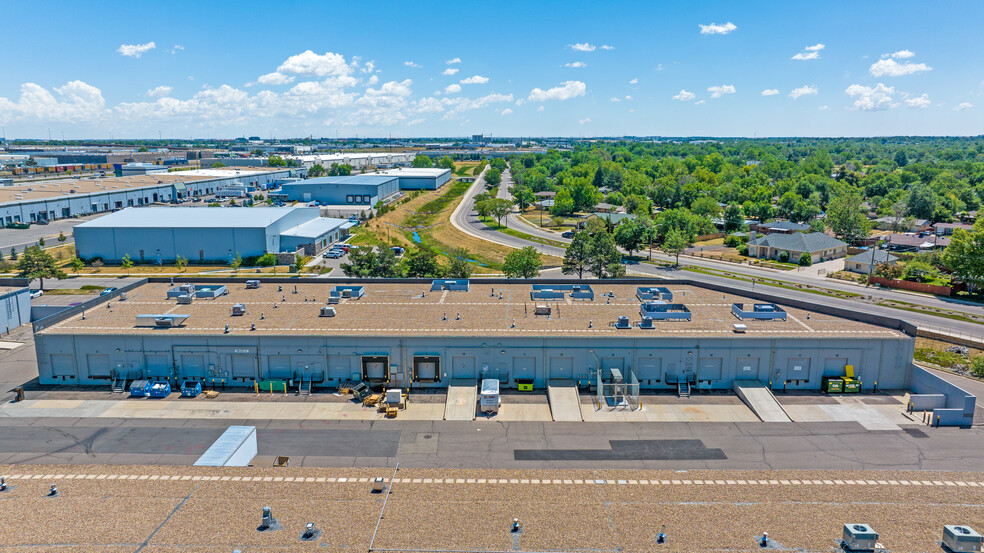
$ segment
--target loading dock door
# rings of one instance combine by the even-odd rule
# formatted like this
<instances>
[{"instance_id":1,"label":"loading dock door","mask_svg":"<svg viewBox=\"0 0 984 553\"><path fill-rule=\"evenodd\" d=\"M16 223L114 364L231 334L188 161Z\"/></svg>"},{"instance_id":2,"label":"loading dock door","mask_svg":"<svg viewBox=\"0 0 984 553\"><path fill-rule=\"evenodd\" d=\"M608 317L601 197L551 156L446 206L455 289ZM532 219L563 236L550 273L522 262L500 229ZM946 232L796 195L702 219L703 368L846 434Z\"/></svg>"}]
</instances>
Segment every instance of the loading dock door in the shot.
<instances>
[{"instance_id":1,"label":"loading dock door","mask_svg":"<svg viewBox=\"0 0 984 553\"><path fill-rule=\"evenodd\" d=\"M275 355L269 357L269 361L268 378L273 379L289 379L293 377L292 370L290 364L290 357L286 355Z\"/></svg>"},{"instance_id":2,"label":"loading dock door","mask_svg":"<svg viewBox=\"0 0 984 553\"><path fill-rule=\"evenodd\" d=\"M389 360L388 356L380 356L368 357L362 357L363 379L369 382L385 382L389 380Z\"/></svg>"},{"instance_id":3,"label":"loading dock door","mask_svg":"<svg viewBox=\"0 0 984 553\"><path fill-rule=\"evenodd\" d=\"M648 357L644 358L639 358L637 363L638 371L636 376L640 383L647 384L654 384L661 380L661 358Z\"/></svg>"},{"instance_id":4,"label":"loading dock door","mask_svg":"<svg viewBox=\"0 0 984 553\"><path fill-rule=\"evenodd\" d=\"M700 362L697 380L701 381L716 381L721 380L722 372L722 358L702 358Z\"/></svg>"},{"instance_id":5,"label":"loading dock door","mask_svg":"<svg viewBox=\"0 0 984 553\"><path fill-rule=\"evenodd\" d=\"M110 378L109 356L105 354L88 354L87 358L87 362L90 378Z\"/></svg>"},{"instance_id":6,"label":"loading dock door","mask_svg":"<svg viewBox=\"0 0 984 553\"><path fill-rule=\"evenodd\" d=\"M57 377L75 377L76 373L74 360L74 356L70 354L51 354L50 358L52 371L52 376Z\"/></svg>"},{"instance_id":7,"label":"loading dock door","mask_svg":"<svg viewBox=\"0 0 984 553\"><path fill-rule=\"evenodd\" d=\"M203 354L182 354L180 358L181 362L180 374L182 378L187 379L198 378L205 379L205 363Z\"/></svg>"},{"instance_id":8,"label":"loading dock door","mask_svg":"<svg viewBox=\"0 0 984 553\"><path fill-rule=\"evenodd\" d=\"M513 363L512 376L514 381L525 380L535 381L536 377L536 360L532 357L513 357Z\"/></svg>"},{"instance_id":9,"label":"loading dock door","mask_svg":"<svg viewBox=\"0 0 984 553\"><path fill-rule=\"evenodd\" d=\"M340 382L348 380L352 377L351 360L350 356L330 356L328 362L328 378L340 383Z\"/></svg>"},{"instance_id":10,"label":"loading dock door","mask_svg":"<svg viewBox=\"0 0 984 553\"><path fill-rule=\"evenodd\" d=\"M171 376L170 363L170 355L166 354L145 354L145 366L146 368L144 376L148 378L168 378Z\"/></svg>"},{"instance_id":11,"label":"loading dock door","mask_svg":"<svg viewBox=\"0 0 984 553\"><path fill-rule=\"evenodd\" d=\"M753 380L760 381L759 366L760 361L759 358L740 358L735 360L736 372L736 379Z\"/></svg>"},{"instance_id":12,"label":"loading dock door","mask_svg":"<svg viewBox=\"0 0 984 553\"><path fill-rule=\"evenodd\" d=\"M805 388L809 386L810 374L810 364L811 360L808 358L790 358L788 362L785 378L785 383L788 388Z\"/></svg>"},{"instance_id":13,"label":"loading dock door","mask_svg":"<svg viewBox=\"0 0 984 553\"><path fill-rule=\"evenodd\" d=\"M476 368L476 361L474 356L457 356L452 358L452 379L477 379Z\"/></svg>"},{"instance_id":14,"label":"loading dock door","mask_svg":"<svg viewBox=\"0 0 984 553\"><path fill-rule=\"evenodd\" d=\"M232 355L231 359L232 377L242 379L256 379L258 376L256 368L256 358L251 355Z\"/></svg>"},{"instance_id":15,"label":"loading dock door","mask_svg":"<svg viewBox=\"0 0 984 553\"><path fill-rule=\"evenodd\" d=\"M824 361L823 376L845 376L845 367L847 363L847 358L836 357L834 358L826 358Z\"/></svg>"},{"instance_id":16,"label":"loading dock door","mask_svg":"<svg viewBox=\"0 0 984 553\"><path fill-rule=\"evenodd\" d=\"M440 358L435 356L415 356L413 359L414 381L419 382L436 382L440 381L440 377L439 366Z\"/></svg>"},{"instance_id":17,"label":"loading dock door","mask_svg":"<svg viewBox=\"0 0 984 553\"><path fill-rule=\"evenodd\" d=\"M549 379L554 380L573 380L573 358L569 357L550 357Z\"/></svg>"}]
</instances>

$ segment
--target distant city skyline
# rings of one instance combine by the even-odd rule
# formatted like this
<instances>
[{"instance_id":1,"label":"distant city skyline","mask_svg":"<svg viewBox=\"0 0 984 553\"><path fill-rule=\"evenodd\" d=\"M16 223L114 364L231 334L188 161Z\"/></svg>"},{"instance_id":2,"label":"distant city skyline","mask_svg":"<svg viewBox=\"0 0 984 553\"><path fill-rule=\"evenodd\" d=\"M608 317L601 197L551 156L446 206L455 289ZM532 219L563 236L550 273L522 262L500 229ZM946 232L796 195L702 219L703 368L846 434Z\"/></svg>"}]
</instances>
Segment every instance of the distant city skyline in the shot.
<instances>
[{"instance_id":1,"label":"distant city skyline","mask_svg":"<svg viewBox=\"0 0 984 553\"><path fill-rule=\"evenodd\" d=\"M821 136L976 135L984 133L984 45L979 34L984 14L978 2L890 2L745 5L733 2L703 2L697 5L655 2L557 2L480 4L441 2L397 3L252 2L99 4L84 7L69 2L7 3L5 39L0 46L0 123L7 139L163 138L314 137L539 136Z\"/></svg>"}]
</instances>

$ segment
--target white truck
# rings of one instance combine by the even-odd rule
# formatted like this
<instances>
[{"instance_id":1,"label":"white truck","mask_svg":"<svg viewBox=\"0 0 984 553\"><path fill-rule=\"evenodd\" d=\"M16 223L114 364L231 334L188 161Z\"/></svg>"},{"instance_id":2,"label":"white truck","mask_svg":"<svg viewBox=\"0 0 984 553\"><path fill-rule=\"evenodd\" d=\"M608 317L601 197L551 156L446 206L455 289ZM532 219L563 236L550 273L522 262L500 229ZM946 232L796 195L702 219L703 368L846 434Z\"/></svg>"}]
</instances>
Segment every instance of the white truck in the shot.
<instances>
[{"instance_id":1,"label":"white truck","mask_svg":"<svg viewBox=\"0 0 984 553\"><path fill-rule=\"evenodd\" d=\"M482 379L479 403L482 413L497 413L501 404L500 393L500 383L498 379Z\"/></svg>"}]
</instances>

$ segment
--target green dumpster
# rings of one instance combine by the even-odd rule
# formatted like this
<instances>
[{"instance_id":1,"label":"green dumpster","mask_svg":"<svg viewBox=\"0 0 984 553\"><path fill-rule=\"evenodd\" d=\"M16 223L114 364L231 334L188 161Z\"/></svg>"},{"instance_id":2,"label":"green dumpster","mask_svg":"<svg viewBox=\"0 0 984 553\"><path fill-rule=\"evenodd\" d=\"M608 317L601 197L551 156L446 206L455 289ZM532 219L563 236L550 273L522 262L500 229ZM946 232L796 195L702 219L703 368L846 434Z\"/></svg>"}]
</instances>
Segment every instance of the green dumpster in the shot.
<instances>
[{"instance_id":1,"label":"green dumpster","mask_svg":"<svg viewBox=\"0 0 984 553\"><path fill-rule=\"evenodd\" d=\"M839 394L844 392L844 381L842 377L833 377L830 376L822 378L822 391L823 391L829 394L835 393Z\"/></svg>"},{"instance_id":2,"label":"green dumpster","mask_svg":"<svg viewBox=\"0 0 984 553\"><path fill-rule=\"evenodd\" d=\"M843 389L844 393L860 393L861 389L861 381L855 378L849 377L843 377Z\"/></svg>"},{"instance_id":3,"label":"green dumpster","mask_svg":"<svg viewBox=\"0 0 984 553\"><path fill-rule=\"evenodd\" d=\"M265 392L269 393L278 392L286 392L287 384L286 380L275 379L263 380L258 383L258 388L260 392Z\"/></svg>"}]
</instances>

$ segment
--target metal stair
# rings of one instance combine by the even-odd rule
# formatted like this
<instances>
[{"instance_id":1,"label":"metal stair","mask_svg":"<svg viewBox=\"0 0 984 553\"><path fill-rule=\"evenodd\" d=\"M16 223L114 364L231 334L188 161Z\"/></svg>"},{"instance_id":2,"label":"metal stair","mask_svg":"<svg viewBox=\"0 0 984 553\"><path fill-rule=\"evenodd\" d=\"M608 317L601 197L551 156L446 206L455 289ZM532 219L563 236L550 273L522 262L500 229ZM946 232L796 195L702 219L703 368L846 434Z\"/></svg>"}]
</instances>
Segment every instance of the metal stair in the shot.
<instances>
[{"instance_id":1,"label":"metal stair","mask_svg":"<svg viewBox=\"0 0 984 553\"><path fill-rule=\"evenodd\" d=\"M303 396L309 396L311 393L313 381L306 381L302 380L299 384L298 391L298 395Z\"/></svg>"},{"instance_id":2,"label":"metal stair","mask_svg":"<svg viewBox=\"0 0 984 553\"><path fill-rule=\"evenodd\" d=\"M118 393L121 394L125 393L127 380L126 378L114 378L111 385L111 393L116 394Z\"/></svg>"},{"instance_id":3,"label":"metal stair","mask_svg":"<svg viewBox=\"0 0 984 553\"><path fill-rule=\"evenodd\" d=\"M687 381L678 381L677 385L678 391L678 397L691 397L691 392L690 383Z\"/></svg>"}]
</instances>

